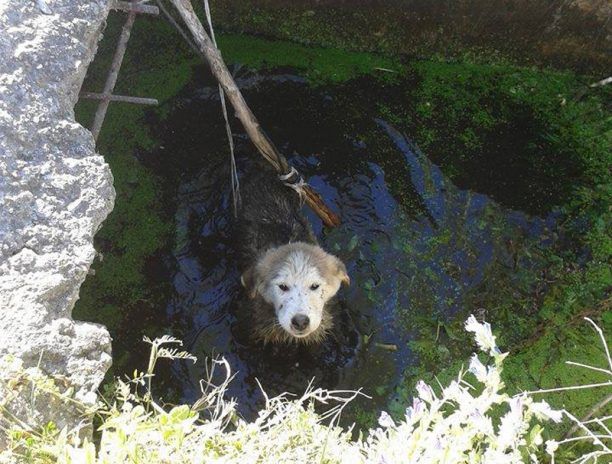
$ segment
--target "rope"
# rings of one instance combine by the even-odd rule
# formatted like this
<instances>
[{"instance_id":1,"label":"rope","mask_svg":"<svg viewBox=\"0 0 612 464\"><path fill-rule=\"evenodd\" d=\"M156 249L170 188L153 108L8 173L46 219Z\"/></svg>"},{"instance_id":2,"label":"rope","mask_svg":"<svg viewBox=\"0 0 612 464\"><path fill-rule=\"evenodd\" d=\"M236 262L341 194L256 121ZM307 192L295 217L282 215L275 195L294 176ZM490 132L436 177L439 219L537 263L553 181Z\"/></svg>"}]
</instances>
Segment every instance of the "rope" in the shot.
<instances>
[{"instance_id":1,"label":"rope","mask_svg":"<svg viewBox=\"0 0 612 464\"><path fill-rule=\"evenodd\" d=\"M241 201L239 186L239 182L235 158L233 136L229 122L224 91L223 90L221 84L218 85L222 109L230 151L230 171L234 217L237 217L238 206L240 205ZM204 0L204 6L208 24L210 31L213 44L218 48L217 45L213 27L209 4L208 0Z\"/></svg>"},{"instance_id":2,"label":"rope","mask_svg":"<svg viewBox=\"0 0 612 464\"><path fill-rule=\"evenodd\" d=\"M303 202L305 198L304 195L304 188L307 184L304 179L299 173L296 168L292 166L289 172L285 174L279 174L278 177L283 183L286 186L296 191L300 197L300 200ZM293 178L295 180L289 180Z\"/></svg>"}]
</instances>

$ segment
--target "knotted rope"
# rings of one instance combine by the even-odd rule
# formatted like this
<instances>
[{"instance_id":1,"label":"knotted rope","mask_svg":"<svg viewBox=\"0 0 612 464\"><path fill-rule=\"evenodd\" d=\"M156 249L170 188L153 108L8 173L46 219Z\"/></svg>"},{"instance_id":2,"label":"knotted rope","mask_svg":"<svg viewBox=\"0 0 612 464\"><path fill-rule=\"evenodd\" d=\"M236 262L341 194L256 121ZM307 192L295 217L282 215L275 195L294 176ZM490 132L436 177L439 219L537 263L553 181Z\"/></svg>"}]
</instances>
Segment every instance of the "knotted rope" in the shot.
<instances>
[{"instance_id":1,"label":"knotted rope","mask_svg":"<svg viewBox=\"0 0 612 464\"><path fill-rule=\"evenodd\" d=\"M297 171L295 167L291 166L290 171L285 174L279 174L278 177L283 183L286 186L295 190L298 194L302 203L304 202L304 188L307 184L301 174Z\"/></svg>"},{"instance_id":2,"label":"knotted rope","mask_svg":"<svg viewBox=\"0 0 612 464\"><path fill-rule=\"evenodd\" d=\"M222 87L236 112L236 116L244 127L249 137L262 156L272 164L278 172L290 173L290 168L285 158L278 151L270 139L265 135L253 113L248 106L216 47L196 15L190 0L170 0L177 9L192 35L197 46L209 66L212 73ZM340 218L325 203L319 194L307 184L303 184L301 188L305 201L321 219L326 226L334 227L340 224ZM296 185L301 185L298 181Z\"/></svg>"}]
</instances>

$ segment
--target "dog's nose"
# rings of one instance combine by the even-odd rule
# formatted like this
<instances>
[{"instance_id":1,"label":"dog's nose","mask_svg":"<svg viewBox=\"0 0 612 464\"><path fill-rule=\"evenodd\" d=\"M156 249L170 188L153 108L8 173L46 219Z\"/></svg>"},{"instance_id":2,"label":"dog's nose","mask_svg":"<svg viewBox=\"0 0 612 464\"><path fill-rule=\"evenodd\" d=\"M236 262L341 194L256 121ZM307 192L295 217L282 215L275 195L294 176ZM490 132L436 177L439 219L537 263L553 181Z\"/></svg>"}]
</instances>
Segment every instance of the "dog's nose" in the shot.
<instances>
[{"instance_id":1,"label":"dog's nose","mask_svg":"<svg viewBox=\"0 0 612 464\"><path fill-rule=\"evenodd\" d=\"M298 331L304 331L308 326L310 321L308 316L302 314L298 314L293 317L291 321L292 327Z\"/></svg>"}]
</instances>

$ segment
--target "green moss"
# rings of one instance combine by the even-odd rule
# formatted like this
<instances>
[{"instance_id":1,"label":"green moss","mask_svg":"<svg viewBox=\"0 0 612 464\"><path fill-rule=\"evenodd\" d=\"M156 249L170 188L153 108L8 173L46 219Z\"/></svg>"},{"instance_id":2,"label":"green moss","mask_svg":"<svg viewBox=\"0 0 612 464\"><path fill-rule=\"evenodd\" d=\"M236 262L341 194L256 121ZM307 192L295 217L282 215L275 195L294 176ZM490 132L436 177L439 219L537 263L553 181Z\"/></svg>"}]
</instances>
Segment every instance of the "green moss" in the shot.
<instances>
[{"instance_id":1,"label":"green moss","mask_svg":"<svg viewBox=\"0 0 612 464\"><path fill-rule=\"evenodd\" d=\"M555 328L554 330L546 329L544 333L517 353L513 353L505 364L504 377L508 390L512 392L552 388L575 385L585 385L604 382L609 379L605 374L575 366L568 366L565 361L571 361L598 367L605 368L607 364L603 345L597 333L583 321L577 321L564 329ZM594 389L577 392L568 391L551 394L546 397L555 408L566 408L582 417L596 404L609 394L609 389Z\"/></svg>"},{"instance_id":2,"label":"green moss","mask_svg":"<svg viewBox=\"0 0 612 464\"><path fill-rule=\"evenodd\" d=\"M230 63L239 63L248 67L259 69L266 68L273 68L289 66L297 69L313 82L327 81L336 82L346 81L359 75L376 73L385 77L391 77L397 74L402 68L398 61L369 53L357 52L349 52L338 49L305 46L285 41L273 41L251 36L228 34L221 34L218 39L218 44L225 60Z\"/></svg>"},{"instance_id":3,"label":"green moss","mask_svg":"<svg viewBox=\"0 0 612 464\"><path fill-rule=\"evenodd\" d=\"M504 205L532 213L543 214L555 206L565 205L575 193L575 187L585 180L591 182L605 170L604 165L611 157L602 155L610 144L610 126L603 103L611 92L607 90L583 92L587 89L581 78L569 72L524 68L501 63L485 65L461 62L418 61L407 72L414 85L405 89L405 96L396 103L384 104L384 114L394 114L394 120L402 119L405 130L434 161L461 187L474 188L477 182L479 192L491 194Z\"/></svg>"},{"instance_id":4,"label":"green moss","mask_svg":"<svg viewBox=\"0 0 612 464\"><path fill-rule=\"evenodd\" d=\"M81 297L75 308L75 317L105 323L114 334L121 327L128 308L149 299L155 291L145 274L146 259L165 245L171 230L162 208L162 200L159 196L160 181L133 156L136 152L152 142L142 130L129 126L130 119L117 116L111 111L99 144L99 149L109 164L114 177L114 184L117 194L114 210L108 217L96 238L96 244L102 255L102 260L94 262L93 268L96 274L87 279L81 290ZM110 118L126 123L123 128L115 127ZM111 135L114 128L118 133L117 137Z\"/></svg>"},{"instance_id":5,"label":"green moss","mask_svg":"<svg viewBox=\"0 0 612 464\"><path fill-rule=\"evenodd\" d=\"M167 111L167 102L181 90L192 78L193 60L187 57L182 45L165 39L166 35L173 32L164 22L143 19L136 22L115 93L158 98L160 106L153 109L135 105L111 103L98 143L98 149L110 166L117 196L114 208L96 237L96 247L101 253L102 258L93 264L94 275L89 277L83 285L74 313L76 318L104 323L112 333L116 353L127 353L131 350L124 343L137 343L142 338L139 332L132 341L119 334L135 330L144 333L157 333L164 308L160 306L167 283L153 279L147 269L148 260L167 244L172 229L164 205L162 181L137 159L136 155L152 150L160 143L142 120L148 110L162 117ZM90 68L84 86L88 90L102 89L124 15L112 15L96 59ZM91 123L96 105L82 100L76 107L77 119L87 126ZM139 326L129 321L137 314L158 314L157 318L143 316ZM125 361L117 357L114 364L117 373L128 368Z\"/></svg>"},{"instance_id":6,"label":"green moss","mask_svg":"<svg viewBox=\"0 0 612 464\"><path fill-rule=\"evenodd\" d=\"M587 90L582 79L572 73L524 68L504 64L490 65L422 61L414 64L408 72L415 85L405 92L405 99L396 104L384 102L380 114L407 132L454 182L468 189L471 185L470 178L478 178L480 192L487 172L497 183L492 190L498 193L504 176L512 180L507 193L495 199L508 206L544 215L555 206L563 218L558 233L565 237L565 243L545 250L531 243L515 243L517 263L527 258L542 263L540 267L499 270L491 275L477 292L470 310L485 308L487 321L491 322L501 347L511 353L504 374L508 392L600 382L603 378L597 373L564 364L569 360L597 366L605 364L601 341L581 317L589 316L602 326L608 335L612 332L607 295L612 284L612 273L610 268L612 217L610 210L612 179L608 168L612 162L611 123L604 102L610 99L610 89ZM416 331L411 351L419 358L418 366L407 369L391 407L400 415L413 394L416 381L422 378L434 385L437 377L443 384L453 378L475 348L461 326L466 314L460 314L451 322L442 321L434 314L410 314L404 317ZM581 418L609 392L600 389L572 391L546 396L555 407L564 406ZM521 176L503 168L509 159L518 163Z\"/></svg>"}]
</instances>

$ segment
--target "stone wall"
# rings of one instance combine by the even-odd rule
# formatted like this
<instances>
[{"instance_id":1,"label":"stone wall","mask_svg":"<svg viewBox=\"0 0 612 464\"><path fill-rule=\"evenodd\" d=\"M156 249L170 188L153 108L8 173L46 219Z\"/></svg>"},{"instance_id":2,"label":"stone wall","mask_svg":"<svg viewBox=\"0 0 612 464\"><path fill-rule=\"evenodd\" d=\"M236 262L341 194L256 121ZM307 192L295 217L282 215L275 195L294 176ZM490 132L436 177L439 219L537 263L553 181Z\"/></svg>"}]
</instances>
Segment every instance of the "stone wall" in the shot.
<instances>
[{"instance_id":1,"label":"stone wall","mask_svg":"<svg viewBox=\"0 0 612 464\"><path fill-rule=\"evenodd\" d=\"M81 285L96 254L93 245L93 236L113 207L115 195L111 173L102 156L96 153L91 133L75 122L73 109L88 66L94 56L109 9L109 0L47 0L48 9L33 0L3 0L0 5L0 358L10 354L23 360L25 367L40 365L43 371L74 387L76 398L89 404L96 399L95 392L111 363L110 336L104 327L95 324L73 321L71 313ZM28 401L16 399L9 404L19 417L43 421L52 419L60 423L76 419L63 416L54 410L28 411Z\"/></svg>"},{"instance_id":2,"label":"stone wall","mask_svg":"<svg viewBox=\"0 0 612 464\"><path fill-rule=\"evenodd\" d=\"M533 63L584 72L593 72L604 77L612 65L612 3L607 0L328 0L219 0L211 3L213 18L218 29L258 34L305 43L351 49L381 52L388 54L429 57L436 54L446 57L483 54L487 57L498 55L525 64Z\"/></svg>"}]
</instances>

